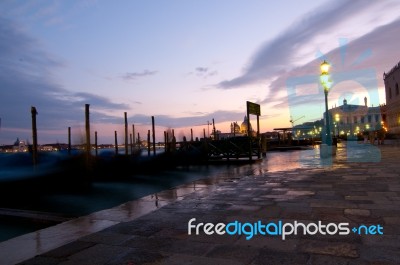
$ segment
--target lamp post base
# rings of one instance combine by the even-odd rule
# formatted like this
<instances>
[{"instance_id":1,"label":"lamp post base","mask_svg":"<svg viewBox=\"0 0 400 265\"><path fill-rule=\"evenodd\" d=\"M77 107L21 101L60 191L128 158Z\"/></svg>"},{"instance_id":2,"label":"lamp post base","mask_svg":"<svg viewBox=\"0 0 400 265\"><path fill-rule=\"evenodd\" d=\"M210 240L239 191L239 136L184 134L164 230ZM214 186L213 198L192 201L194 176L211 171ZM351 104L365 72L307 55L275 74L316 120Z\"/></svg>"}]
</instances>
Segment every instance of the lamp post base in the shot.
<instances>
[{"instance_id":1,"label":"lamp post base","mask_svg":"<svg viewBox=\"0 0 400 265\"><path fill-rule=\"evenodd\" d=\"M322 158L326 158L331 157L335 155L336 155L336 146L332 145L322 144L320 146L320 157Z\"/></svg>"}]
</instances>

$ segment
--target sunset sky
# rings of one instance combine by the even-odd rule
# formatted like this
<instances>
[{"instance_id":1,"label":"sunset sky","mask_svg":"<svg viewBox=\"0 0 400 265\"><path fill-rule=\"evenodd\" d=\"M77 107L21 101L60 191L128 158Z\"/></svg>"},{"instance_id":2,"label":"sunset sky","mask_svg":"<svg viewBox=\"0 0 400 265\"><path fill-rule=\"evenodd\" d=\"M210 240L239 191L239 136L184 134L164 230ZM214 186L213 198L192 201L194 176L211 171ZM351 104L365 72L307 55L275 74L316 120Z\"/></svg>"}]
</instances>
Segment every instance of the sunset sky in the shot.
<instances>
[{"instance_id":1,"label":"sunset sky","mask_svg":"<svg viewBox=\"0 0 400 265\"><path fill-rule=\"evenodd\" d=\"M297 123L321 119L324 111L324 95L318 82L319 66L324 59L331 63L333 86L329 96L329 106L340 105L345 97L350 104L363 104L365 95L370 106L385 103L384 85L381 77L400 61L400 1L370 1L366 0L340 1L283 0L279 1L192 0L141 1L137 0L99 1L1 0L0 7L0 144L12 144L16 138L31 141L31 106L36 106L38 113L37 120L39 143L67 142L67 127L72 127L74 144L82 141L84 129L84 105L90 104L91 129L98 132L100 143L112 143L115 129L119 134L121 143L123 138L124 111L128 113L129 125L133 123L143 136L151 126L151 116L155 116L157 126L157 137L160 141L166 128L174 128L178 137L190 135L190 128L194 128L195 136L201 137L203 128L207 129L206 123L214 118L218 130L228 132L230 123L234 121L241 123L246 112L246 100L261 104L261 133L279 127L291 127L290 119L299 119Z\"/></svg>"}]
</instances>

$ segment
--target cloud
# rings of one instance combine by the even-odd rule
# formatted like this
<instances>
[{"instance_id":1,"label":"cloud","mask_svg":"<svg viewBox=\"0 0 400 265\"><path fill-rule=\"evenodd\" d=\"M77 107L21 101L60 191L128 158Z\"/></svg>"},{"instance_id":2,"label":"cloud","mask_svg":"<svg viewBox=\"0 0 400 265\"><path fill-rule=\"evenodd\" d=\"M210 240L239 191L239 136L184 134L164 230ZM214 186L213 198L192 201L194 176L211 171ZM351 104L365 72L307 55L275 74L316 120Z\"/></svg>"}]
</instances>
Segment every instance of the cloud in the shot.
<instances>
[{"instance_id":1,"label":"cloud","mask_svg":"<svg viewBox=\"0 0 400 265\"><path fill-rule=\"evenodd\" d=\"M205 78L205 79L211 76L214 76L218 74L218 72L214 70L210 70L210 68L206 67L196 67L195 70L195 74L199 77Z\"/></svg>"},{"instance_id":2,"label":"cloud","mask_svg":"<svg viewBox=\"0 0 400 265\"><path fill-rule=\"evenodd\" d=\"M112 118L100 112L109 109L115 110L128 108L127 105L114 103L105 98L90 93L76 93L68 91L54 81L52 73L59 68L65 67L64 62L45 52L37 41L29 36L21 30L18 25L7 19L0 17L0 117L2 121L0 136L1 143L6 143L18 137L25 138L31 135L20 135L22 129L31 129L31 115L30 110L31 106L35 106L39 113L37 118L38 130L61 130L84 120L84 103L92 104L99 113L95 114L100 118Z\"/></svg>"},{"instance_id":3,"label":"cloud","mask_svg":"<svg viewBox=\"0 0 400 265\"><path fill-rule=\"evenodd\" d=\"M225 89L230 89L249 85L267 80L272 80L281 75L312 60L316 49L323 46L328 51L334 48L331 42L339 36L351 36L355 38L359 37L380 26L390 22L393 18L397 18L400 4L394 1L365 1L361 0L349 1L342 0L326 3L312 12L306 14L280 35L262 46L254 55L241 75L232 79L223 81L218 84L218 88Z\"/></svg>"},{"instance_id":4,"label":"cloud","mask_svg":"<svg viewBox=\"0 0 400 265\"><path fill-rule=\"evenodd\" d=\"M208 70L208 68L204 67L196 67L195 71L196 70L198 72L202 73L203 72L207 72Z\"/></svg>"},{"instance_id":5,"label":"cloud","mask_svg":"<svg viewBox=\"0 0 400 265\"><path fill-rule=\"evenodd\" d=\"M123 79L127 81L136 80L139 78L147 76L155 75L158 71L143 70L142 72L128 72L121 76L122 78Z\"/></svg>"}]
</instances>

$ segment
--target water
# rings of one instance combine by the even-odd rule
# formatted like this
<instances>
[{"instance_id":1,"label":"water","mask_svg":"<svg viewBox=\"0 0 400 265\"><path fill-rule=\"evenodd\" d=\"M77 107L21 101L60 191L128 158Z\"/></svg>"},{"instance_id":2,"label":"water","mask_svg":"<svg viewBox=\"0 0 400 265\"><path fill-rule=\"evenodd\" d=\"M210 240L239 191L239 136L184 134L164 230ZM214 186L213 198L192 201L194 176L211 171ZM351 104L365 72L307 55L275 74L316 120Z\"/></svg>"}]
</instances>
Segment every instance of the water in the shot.
<instances>
[{"instance_id":1,"label":"water","mask_svg":"<svg viewBox=\"0 0 400 265\"><path fill-rule=\"evenodd\" d=\"M191 183L197 180L203 179L210 180L232 168L232 166L224 165L211 165L209 166L199 166L179 167L173 170L165 170L157 173L145 174L136 174L123 180L118 180L114 181L110 180L93 182L89 189L81 191L59 191L33 192L28 197L16 191L12 198L2 196L2 200L15 200L15 202L2 201L2 207L17 208L64 215L74 217L85 215L98 211L114 207L128 201L134 200L152 194L186 183ZM31 232L47 226L45 224L26 222L15 223L2 219L0 222L0 242L29 232ZM21 166L13 166L10 157L2 160L3 169L0 173L9 172L2 180L8 180L14 176L25 179L35 179L35 174L28 168L32 166L25 160L30 157L23 155L18 157ZM7 170L3 170L6 164L8 166ZM207 185L213 184L209 181ZM22 175L27 172L27 176Z\"/></svg>"}]
</instances>

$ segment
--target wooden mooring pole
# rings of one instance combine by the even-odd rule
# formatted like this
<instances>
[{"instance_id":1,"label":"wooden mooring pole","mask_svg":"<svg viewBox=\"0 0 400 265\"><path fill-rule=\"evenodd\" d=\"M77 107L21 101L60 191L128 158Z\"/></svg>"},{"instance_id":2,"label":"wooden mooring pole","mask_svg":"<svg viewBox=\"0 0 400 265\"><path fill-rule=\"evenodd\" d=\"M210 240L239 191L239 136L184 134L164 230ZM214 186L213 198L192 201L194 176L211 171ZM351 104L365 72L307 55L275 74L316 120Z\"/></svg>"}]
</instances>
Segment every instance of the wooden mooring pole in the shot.
<instances>
[{"instance_id":1,"label":"wooden mooring pole","mask_svg":"<svg viewBox=\"0 0 400 265\"><path fill-rule=\"evenodd\" d=\"M90 136L90 126L89 109L90 104L85 104L85 124L86 140L86 144L85 146L86 152L87 166L89 166L89 162L91 149Z\"/></svg>"},{"instance_id":2,"label":"wooden mooring pole","mask_svg":"<svg viewBox=\"0 0 400 265\"><path fill-rule=\"evenodd\" d=\"M150 156L151 150L150 135L150 130L148 130L147 139L148 154L148 156Z\"/></svg>"},{"instance_id":3,"label":"wooden mooring pole","mask_svg":"<svg viewBox=\"0 0 400 265\"><path fill-rule=\"evenodd\" d=\"M167 141L168 141L167 137L167 133L168 132L164 131L164 151L167 152Z\"/></svg>"},{"instance_id":4,"label":"wooden mooring pole","mask_svg":"<svg viewBox=\"0 0 400 265\"><path fill-rule=\"evenodd\" d=\"M133 137L131 132L130 134L130 143L131 155L133 155Z\"/></svg>"},{"instance_id":5,"label":"wooden mooring pole","mask_svg":"<svg viewBox=\"0 0 400 265\"><path fill-rule=\"evenodd\" d=\"M38 158L37 141L37 131L36 120L36 116L38 113L35 107L33 106L31 107L32 123L32 136L33 140L32 151L33 165L36 166L38 162Z\"/></svg>"},{"instance_id":6,"label":"wooden mooring pole","mask_svg":"<svg viewBox=\"0 0 400 265\"><path fill-rule=\"evenodd\" d=\"M114 132L114 136L115 140L114 138L115 142L115 154L118 155L118 142L117 135L117 131Z\"/></svg>"},{"instance_id":7,"label":"wooden mooring pole","mask_svg":"<svg viewBox=\"0 0 400 265\"><path fill-rule=\"evenodd\" d=\"M154 157L156 154L155 139L155 123L154 116L150 117L152 118L152 138L153 144L152 142L153 148L153 153Z\"/></svg>"},{"instance_id":8,"label":"wooden mooring pole","mask_svg":"<svg viewBox=\"0 0 400 265\"><path fill-rule=\"evenodd\" d=\"M95 131L95 154L97 157L98 153L98 148L97 135L97 131Z\"/></svg>"},{"instance_id":9,"label":"wooden mooring pole","mask_svg":"<svg viewBox=\"0 0 400 265\"><path fill-rule=\"evenodd\" d=\"M250 116L249 107L247 107L247 134L249 141L249 160L252 161L252 143L250 127Z\"/></svg>"},{"instance_id":10,"label":"wooden mooring pole","mask_svg":"<svg viewBox=\"0 0 400 265\"><path fill-rule=\"evenodd\" d=\"M216 131L214 118L212 119L213 129L213 136L214 140L218 140L216 138Z\"/></svg>"},{"instance_id":11,"label":"wooden mooring pole","mask_svg":"<svg viewBox=\"0 0 400 265\"><path fill-rule=\"evenodd\" d=\"M133 141L132 150L132 154L134 154L134 150L136 141L134 140L136 140L135 137L135 127L133 123L132 126L132 138L133 136L132 143Z\"/></svg>"},{"instance_id":12,"label":"wooden mooring pole","mask_svg":"<svg viewBox=\"0 0 400 265\"><path fill-rule=\"evenodd\" d=\"M127 157L128 153L128 127L127 116L127 112L124 112L124 116L125 130L125 136L124 134L125 140L125 154Z\"/></svg>"},{"instance_id":13,"label":"wooden mooring pole","mask_svg":"<svg viewBox=\"0 0 400 265\"><path fill-rule=\"evenodd\" d=\"M68 155L72 154L71 153L71 127L68 127Z\"/></svg>"}]
</instances>

